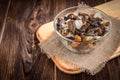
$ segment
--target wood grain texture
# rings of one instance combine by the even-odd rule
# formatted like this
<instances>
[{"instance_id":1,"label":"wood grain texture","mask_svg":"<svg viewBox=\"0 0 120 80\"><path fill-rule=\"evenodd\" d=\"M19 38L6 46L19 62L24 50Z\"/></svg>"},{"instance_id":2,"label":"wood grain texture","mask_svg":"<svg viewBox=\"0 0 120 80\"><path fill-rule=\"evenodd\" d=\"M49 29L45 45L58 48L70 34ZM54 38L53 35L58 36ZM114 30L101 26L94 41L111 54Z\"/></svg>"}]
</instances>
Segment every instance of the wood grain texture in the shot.
<instances>
[{"instance_id":1,"label":"wood grain texture","mask_svg":"<svg viewBox=\"0 0 120 80\"><path fill-rule=\"evenodd\" d=\"M32 16L35 6L39 5L40 7L39 17L38 18L40 22L40 26L41 25L49 21L52 21L53 19L59 11L68 7L77 5L77 4L80 0L35 0L12 0L9 13L8 12L8 16L6 24L7 24L6 27L4 37L1 45L0 46L0 80L120 80L120 57L117 58L108 62L105 68L99 73L94 76L91 76L88 74L83 73L74 75L69 75L62 72L55 68L55 66L53 62L49 59L47 57L45 54L41 54L41 51L37 44L38 43L34 36L33 38L31 32L28 28L27 24ZM5 11L6 13L6 9L9 0L0 0L0 12L2 9L2 12L0 14L0 26L2 25L4 17ZM36 44L36 47L34 48L31 47L32 43L31 45L32 41L31 40L34 40ZM92 2L95 0L89 0L92 1L87 3L91 5L95 4L93 5L100 4L98 3ZM24 42L28 39L29 44L24 44ZM29 54L24 51L25 48L28 48L27 52L29 52ZM31 51L28 51L29 49L32 50L32 54ZM35 57L30 58L31 55ZM26 27L25 25L26 22ZM1 31L1 26L0 29Z\"/></svg>"},{"instance_id":2,"label":"wood grain texture","mask_svg":"<svg viewBox=\"0 0 120 80\"><path fill-rule=\"evenodd\" d=\"M0 26L4 25L3 24L3 19L4 19L7 8L8 2L3 1L5 0L0 0L0 11L2 11L2 13L0 13ZM0 27L0 35L1 33L2 27Z\"/></svg>"}]
</instances>

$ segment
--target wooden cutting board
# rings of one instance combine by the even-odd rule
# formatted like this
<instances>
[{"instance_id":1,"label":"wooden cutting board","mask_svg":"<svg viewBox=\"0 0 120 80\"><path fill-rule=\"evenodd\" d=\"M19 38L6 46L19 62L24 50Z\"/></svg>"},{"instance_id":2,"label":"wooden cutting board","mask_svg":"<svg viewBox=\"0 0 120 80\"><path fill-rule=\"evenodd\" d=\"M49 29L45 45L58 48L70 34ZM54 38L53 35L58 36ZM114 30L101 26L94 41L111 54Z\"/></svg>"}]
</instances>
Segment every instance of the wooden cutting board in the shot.
<instances>
[{"instance_id":1,"label":"wooden cutting board","mask_svg":"<svg viewBox=\"0 0 120 80\"><path fill-rule=\"evenodd\" d=\"M114 0L116 1L112 1L108 3L106 3L96 7L94 8L97 8L103 11L112 17L116 18L117 16L117 19L120 19L120 8L119 10L120 6L120 1L118 0ZM56 57L53 57L52 59L53 61L60 70L66 73L70 74L74 74L79 73L84 71L84 69L81 69L74 65L70 63L66 62L63 61ZM43 25L37 30L36 35L39 41L42 41L46 39L50 36L54 29L53 26L53 21L48 23L47 23ZM113 55L110 57L110 60L118 56L120 56L120 45Z\"/></svg>"}]
</instances>

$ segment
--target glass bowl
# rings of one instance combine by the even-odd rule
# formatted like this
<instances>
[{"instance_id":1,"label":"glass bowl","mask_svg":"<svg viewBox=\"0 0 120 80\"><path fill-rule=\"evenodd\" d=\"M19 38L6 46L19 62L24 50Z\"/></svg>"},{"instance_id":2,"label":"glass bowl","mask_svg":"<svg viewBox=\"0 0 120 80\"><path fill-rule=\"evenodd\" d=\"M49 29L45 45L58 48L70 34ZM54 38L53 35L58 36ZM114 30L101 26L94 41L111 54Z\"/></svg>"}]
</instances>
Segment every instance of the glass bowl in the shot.
<instances>
[{"instance_id":1,"label":"glass bowl","mask_svg":"<svg viewBox=\"0 0 120 80\"><path fill-rule=\"evenodd\" d=\"M58 41L59 39L61 43L68 49L74 53L89 53L90 52L99 46L102 42L108 35L110 32L112 25L111 21L109 16L100 10L98 9L87 6L79 5L80 6L76 6L68 8L63 10L59 13L57 15L54 20L54 24L53 22L54 26L54 29L57 35L58 39ZM73 40L66 37L61 34L57 29L58 25L57 27L57 22L58 18L64 17L66 14L73 12L72 13L74 12L77 13L84 13L89 15L94 14L99 12L101 14L102 18L109 21L109 27L107 32L102 36L100 37L102 38L100 38L96 40L97 39L88 41L82 41L79 45L79 46L75 47L71 46L76 44L75 43L79 42L74 40ZM94 37L93 35L92 37Z\"/></svg>"}]
</instances>

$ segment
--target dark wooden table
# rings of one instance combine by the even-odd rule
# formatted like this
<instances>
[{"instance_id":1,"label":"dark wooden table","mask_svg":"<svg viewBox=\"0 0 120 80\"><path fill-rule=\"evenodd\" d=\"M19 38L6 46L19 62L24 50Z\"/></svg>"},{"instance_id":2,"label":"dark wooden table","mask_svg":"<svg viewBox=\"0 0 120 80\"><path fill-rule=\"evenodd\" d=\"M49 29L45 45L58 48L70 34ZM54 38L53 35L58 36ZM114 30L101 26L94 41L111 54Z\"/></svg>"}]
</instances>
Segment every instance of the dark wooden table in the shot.
<instances>
[{"instance_id":1,"label":"dark wooden table","mask_svg":"<svg viewBox=\"0 0 120 80\"><path fill-rule=\"evenodd\" d=\"M50 59L49 60L45 54L41 54L43 53L38 45L39 42L38 41L35 36L35 30L37 29L36 24L33 25L36 25L31 28L30 26L29 28L30 21L34 19L34 15L35 11L39 11L39 13L37 19L39 21L39 25L41 25L45 23L53 20L53 19L60 10L61 12L61 10L71 6L78 5L76 4L82 0L39 0L41 1L33 0L7 0L9 1L4 0L0 0L0 35L2 34L2 30L5 24L5 28L1 44L0 45L0 80L120 80L120 57L118 57L108 62L102 71L93 76L90 75L85 73L75 74L77 75L72 75L66 74L57 69L55 65ZM90 3L91 6L94 6L95 4L99 4L103 2L105 1L103 0L101 0L99 3L98 0L92 4L92 2L93 0L86 2L88 0L83 0L88 4ZM8 14L6 14L7 12L8 9ZM108 0L104 0L106 1ZM9 5L10 3L10 7Z\"/></svg>"}]
</instances>

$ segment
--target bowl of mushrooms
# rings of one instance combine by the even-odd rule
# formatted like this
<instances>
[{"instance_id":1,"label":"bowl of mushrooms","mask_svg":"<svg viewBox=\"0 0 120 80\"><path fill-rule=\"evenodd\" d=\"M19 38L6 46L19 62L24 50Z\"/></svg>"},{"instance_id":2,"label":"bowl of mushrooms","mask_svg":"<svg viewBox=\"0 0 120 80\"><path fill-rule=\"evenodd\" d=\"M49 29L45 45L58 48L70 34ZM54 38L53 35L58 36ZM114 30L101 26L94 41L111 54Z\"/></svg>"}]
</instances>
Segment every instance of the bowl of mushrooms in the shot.
<instances>
[{"instance_id":1,"label":"bowl of mushrooms","mask_svg":"<svg viewBox=\"0 0 120 80\"><path fill-rule=\"evenodd\" d=\"M90 52L99 46L102 42L108 35L110 32L112 25L111 21L108 15L101 11L101 10L87 6L75 6L63 10L59 13L57 15L54 20L54 29L57 35L58 39L65 47L74 53L88 53Z\"/></svg>"}]
</instances>

